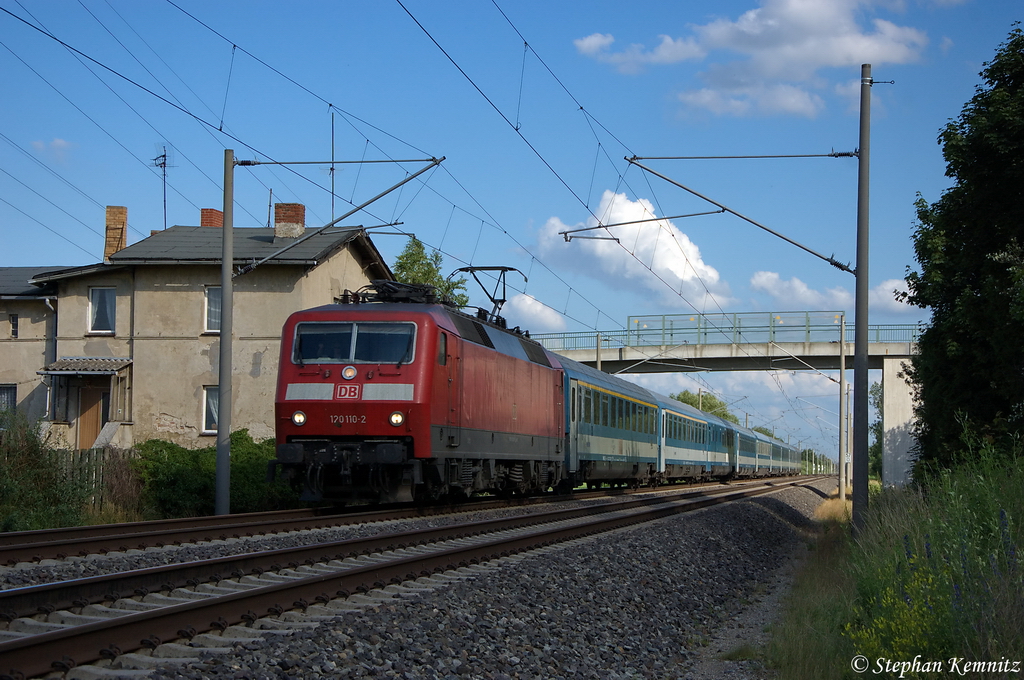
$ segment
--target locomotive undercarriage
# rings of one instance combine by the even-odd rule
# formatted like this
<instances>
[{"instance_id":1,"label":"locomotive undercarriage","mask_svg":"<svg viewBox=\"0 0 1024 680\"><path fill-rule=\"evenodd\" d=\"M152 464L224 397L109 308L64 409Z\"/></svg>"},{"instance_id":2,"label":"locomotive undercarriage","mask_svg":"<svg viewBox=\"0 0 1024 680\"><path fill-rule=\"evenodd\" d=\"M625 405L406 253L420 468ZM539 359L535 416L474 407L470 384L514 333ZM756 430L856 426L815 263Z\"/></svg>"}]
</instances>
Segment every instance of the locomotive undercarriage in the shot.
<instances>
[{"instance_id":1,"label":"locomotive undercarriage","mask_svg":"<svg viewBox=\"0 0 1024 680\"><path fill-rule=\"evenodd\" d=\"M295 440L277 447L277 459L271 462L268 476L272 479L280 467L284 477L303 487L302 499L309 501L327 500L345 503L432 501L450 500L481 493L495 493L501 495L526 495L540 493L558 485L563 480L562 463L557 461L512 461L489 458L445 458L417 459L412 457L412 441L398 440Z\"/></svg>"}]
</instances>

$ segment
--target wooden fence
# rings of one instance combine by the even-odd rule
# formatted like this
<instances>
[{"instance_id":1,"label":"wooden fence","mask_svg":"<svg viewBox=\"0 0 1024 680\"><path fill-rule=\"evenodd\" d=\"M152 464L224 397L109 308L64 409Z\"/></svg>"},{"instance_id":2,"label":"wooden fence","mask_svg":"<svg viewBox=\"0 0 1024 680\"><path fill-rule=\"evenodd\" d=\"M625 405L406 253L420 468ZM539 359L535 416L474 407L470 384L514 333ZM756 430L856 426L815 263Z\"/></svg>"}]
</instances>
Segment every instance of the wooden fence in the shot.
<instances>
[{"instance_id":1,"label":"wooden fence","mask_svg":"<svg viewBox=\"0 0 1024 680\"><path fill-rule=\"evenodd\" d=\"M129 487L137 484L137 480L133 480L129 467L129 461L137 456L136 451L111 448L94 448L96 449L62 450L60 458L65 467L66 474L75 485L88 490L87 503L97 510L113 501L124 501L123 496Z\"/></svg>"}]
</instances>

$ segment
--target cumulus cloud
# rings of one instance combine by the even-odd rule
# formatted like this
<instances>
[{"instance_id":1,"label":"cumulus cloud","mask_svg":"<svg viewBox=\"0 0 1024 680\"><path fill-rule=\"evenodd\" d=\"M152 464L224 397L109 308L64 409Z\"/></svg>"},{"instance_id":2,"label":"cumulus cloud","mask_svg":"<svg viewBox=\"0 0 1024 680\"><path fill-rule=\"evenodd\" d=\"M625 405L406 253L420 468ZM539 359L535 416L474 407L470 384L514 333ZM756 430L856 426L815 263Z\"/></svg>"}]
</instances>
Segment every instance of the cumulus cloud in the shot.
<instances>
[{"instance_id":1,"label":"cumulus cloud","mask_svg":"<svg viewBox=\"0 0 1024 680\"><path fill-rule=\"evenodd\" d=\"M620 52L612 52L610 49L615 38L610 34L595 33L584 38L574 40L574 44L580 53L598 60L615 65L622 73L638 73L646 64L670 64L693 59L699 59L706 55L704 51L692 38L682 38L676 39L666 35L659 35L660 43L653 48L647 49L642 45L634 44Z\"/></svg>"},{"instance_id":2,"label":"cumulus cloud","mask_svg":"<svg viewBox=\"0 0 1024 680\"><path fill-rule=\"evenodd\" d=\"M883 312L895 313L922 314L921 309L897 300L896 294L908 292L908 287L905 279L890 279L884 281L869 292L869 304L871 309Z\"/></svg>"},{"instance_id":3,"label":"cumulus cloud","mask_svg":"<svg viewBox=\"0 0 1024 680\"><path fill-rule=\"evenodd\" d=\"M73 144L63 139L55 138L51 142L39 141L34 141L30 144L37 152L50 154L56 161L63 163L66 160L67 154L73 146Z\"/></svg>"},{"instance_id":4,"label":"cumulus cloud","mask_svg":"<svg viewBox=\"0 0 1024 680\"><path fill-rule=\"evenodd\" d=\"M750 282L751 289L770 295L777 303L786 305L790 309L821 310L852 310L855 304L854 294L842 287L832 288L822 292L813 289L798 278L783 280L776 272L760 271L754 274ZM884 281L869 291L869 307L871 311L890 314L921 314L921 310L896 299L896 292L904 292L908 289L904 279L890 279Z\"/></svg>"},{"instance_id":5,"label":"cumulus cloud","mask_svg":"<svg viewBox=\"0 0 1024 680\"><path fill-rule=\"evenodd\" d=\"M807 284L795 277L784 281L777 272L758 271L751 277L750 284L752 289L766 293L778 302L786 305L788 309L819 310L839 310L852 308L854 304L854 297L849 291L841 287L832 288L823 293L810 288Z\"/></svg>"},{"instance_id":6,"label":"cumulus cloud","mask_svg":"<svg viewBox=\"0 0 1024 680\"><path fill-rule=\"evenodd\" d=\"M544 259L558 262L560 266L586 274L611 286L625 286L647 293L653 292L662 298L659 303L678 307L687 303L699 311L714 310L731 302L728 286L721 280L717 270L703 261L698 247L669 220L646 221L589 232L585 235L619 238L620 243L610 240L576 239L568 244L559 233L567 230L597 226L598 222L592 217L585 222L570 226L553 216L543 227L539 235L539 250ZM606 190L595 213L605 226L656 218L653 205L645 199L631 200L625 195Z\"/></svg>"},{"instance_id":7,"label":"cumulus cloud","mask_svg":"<svg viewBox=\"0 0 1024 680\"><path fill-rule=\"evenodd\" d=\"M787 114L814 117L825 106L817 92L828 87L820 72L827 68L851 68L867 62L876 65L910 63L917 60L928 42L925 32L876 17L865 27L859 19L872 4L871 0L762 0L760 6L742 14L735 20L722 18L691 28L693 35L675 38L663 34L657 47L649 49L637 44L617 52L612 50L614 35L596 33L575 42L581 54L615 65L622 72L634 72L646 64L671 64L687 59L703 59L711 55L732 55L733 59L712 64L700 76L707 86L679 93L679 100L689 107L722 115Z\"/></svg>"},{"instance_id":8,"label":"cumulus cloud","mask_svg":"<svg viewBox=\"0 0 1024 680\"><path fill-rule=\"evenodd\" d=\"M503 305L501 314L506 318L510 327L518 326L524 330L528 330L532 333L560 332L565 331L567 327L565 319L560 313L527 294L516 294Z\"/></svg>"}]
</instances>

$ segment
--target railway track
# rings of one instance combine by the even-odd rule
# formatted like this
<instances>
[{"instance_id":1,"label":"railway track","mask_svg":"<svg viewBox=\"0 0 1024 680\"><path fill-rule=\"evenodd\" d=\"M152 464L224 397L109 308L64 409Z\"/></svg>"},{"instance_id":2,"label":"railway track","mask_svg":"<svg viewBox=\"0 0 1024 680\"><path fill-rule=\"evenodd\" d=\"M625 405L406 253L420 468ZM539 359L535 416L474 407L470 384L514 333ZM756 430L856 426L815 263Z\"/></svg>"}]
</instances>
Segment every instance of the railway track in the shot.
<instances>
[{"instance_id":1,"label":"railway track","mask_svg":"<svg viewBox=\"0 0 1024 680\"><path fill-rule=\"evenodd\" d=\"M576 493L571 495L479 500L450 505L404 505L340 511L332 508L305 509L151 521L18 532L0 532L0 565L13 566L20 563L112 552L208 541L383 521L416 518L493 508L516 507L560 500L577 500L628 495L635 491L620 488Z\"/></svg>"},{"instance_id":2,"label":"railway track","mask_svg":"<svg viewBox=\"0 0 1024 680\"><path fill-rule=\"evenodd\" d=\"M31 677L176 640L193 640L202 645L209 630L224 631L237 624L288 627L286 612L295 612L292 617L330 616L351 597L386 587L397 594L434 574L590 534L798 485L801 481L752 482L738 489L727 485L667 495L643 496L617 502L403 532L173 565L71 581L0 591L0 615L9 622L0 646L0 679Z\"/></svg>"}]
</instances>

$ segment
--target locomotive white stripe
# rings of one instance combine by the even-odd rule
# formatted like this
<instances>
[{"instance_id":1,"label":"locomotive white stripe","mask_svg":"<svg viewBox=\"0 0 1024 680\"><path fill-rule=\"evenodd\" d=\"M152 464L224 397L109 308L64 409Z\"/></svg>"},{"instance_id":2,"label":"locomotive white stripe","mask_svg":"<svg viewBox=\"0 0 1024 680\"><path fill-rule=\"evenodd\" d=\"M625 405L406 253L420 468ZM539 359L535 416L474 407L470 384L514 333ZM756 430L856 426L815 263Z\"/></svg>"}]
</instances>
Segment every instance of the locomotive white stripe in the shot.
<instances>
[{"instance_id":1,"label":"locomotive white stripe","mask_svg":"<svg viewBox=\"0 0 1024 680\"><path fill-rule=\"evenodd\" d=\"M412 401L414 397L413 384L398 384L368 383L363 385L363 401Z\"/></svg>"},{"instance_id":2,"label":"locomotive white stripe","mask_svg":"<svg viewBox=\"0 0 1024 680\"><path fill-rule=\"evenodd\" d=\"M334 395L334 383L290 383L287 385L285 399L288 400L332 400Z\"/></svg>"}]
</instances>

